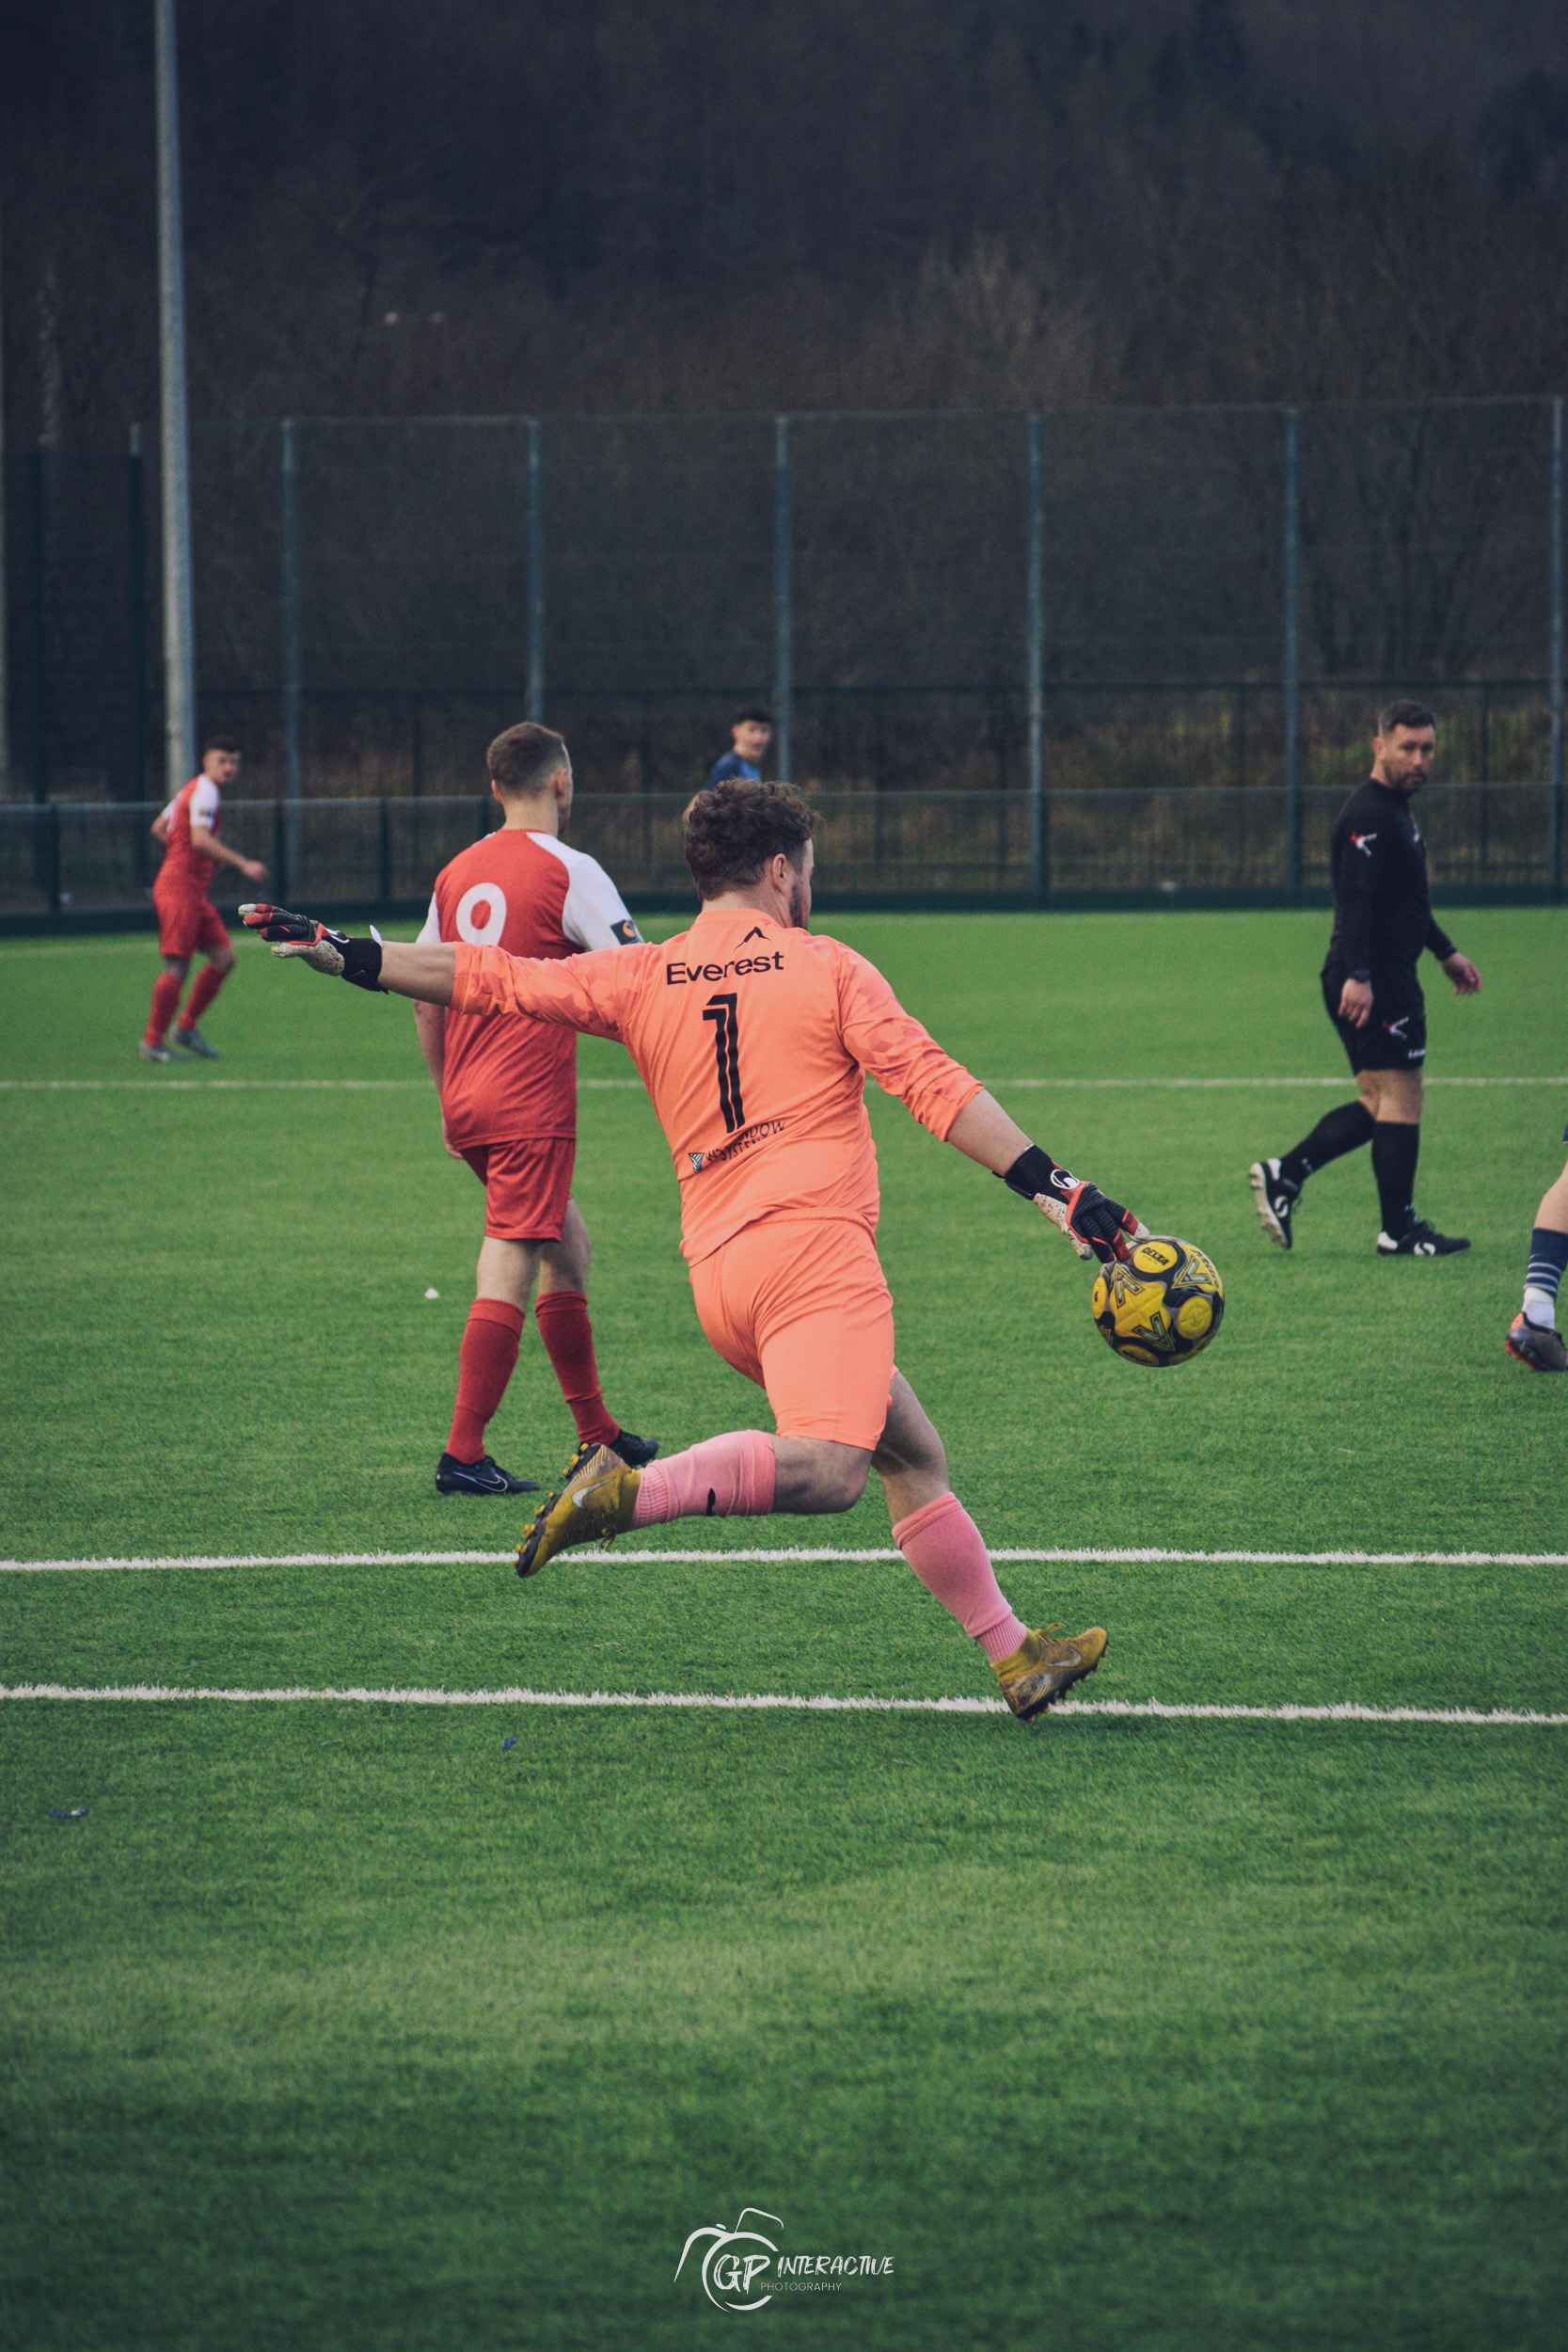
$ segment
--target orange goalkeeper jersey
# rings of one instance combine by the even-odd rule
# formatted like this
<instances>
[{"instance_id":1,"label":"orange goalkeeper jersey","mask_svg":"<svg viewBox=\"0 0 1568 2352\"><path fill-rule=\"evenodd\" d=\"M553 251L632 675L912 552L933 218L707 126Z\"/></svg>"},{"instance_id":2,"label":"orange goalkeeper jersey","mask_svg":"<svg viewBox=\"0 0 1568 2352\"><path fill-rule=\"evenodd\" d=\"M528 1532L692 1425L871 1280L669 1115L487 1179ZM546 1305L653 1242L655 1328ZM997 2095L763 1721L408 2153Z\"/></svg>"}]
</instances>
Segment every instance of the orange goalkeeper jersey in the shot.
<instances>
[{"instance_id":1,"label":"orange goalkeeper jersey","mask_svg":"<svg viewBox=\"0 0 1568 2352\"><path fill-rule=\"evenodd\" d=\"M562 962L515 958L497 946L458 946L452 1009L467 1014L512 1013L620 1041L628 1048L668 1139L681 1188L683 1253L693 1265L760 1217L857 1221L874 1232L879 1207L876 1156L863 1098L866 1071L941 1139L981 1088L899 1004L888 981L865 959L836 940L784 927L755 909L705 909L689 932L670 941L591 953Z\"/></svg>"}]
</instances>

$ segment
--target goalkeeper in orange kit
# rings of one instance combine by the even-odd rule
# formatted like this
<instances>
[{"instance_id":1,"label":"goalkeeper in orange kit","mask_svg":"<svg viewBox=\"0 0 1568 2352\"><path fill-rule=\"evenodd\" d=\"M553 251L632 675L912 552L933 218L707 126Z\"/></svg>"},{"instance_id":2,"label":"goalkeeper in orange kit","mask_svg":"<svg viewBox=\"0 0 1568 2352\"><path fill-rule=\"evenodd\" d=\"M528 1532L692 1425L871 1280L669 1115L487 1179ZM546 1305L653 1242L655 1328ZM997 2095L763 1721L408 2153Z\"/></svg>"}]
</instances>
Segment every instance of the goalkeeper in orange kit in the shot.
<instances>
[{"instance_id":1,"label":"goalkeeper in orange kit","mask_svg":"<svg viewBox=\"0 0 1568 2352\"><path fill-rule=\"evenodd\" d=\"M730 780L693 800L685 815L686 851L703 904L691 930L678 938L551 961L511 957L498 947L356 941L270 907L241 909L279 956L297 956L356 983L475 1013L525 1016L624 1041L643 1079L670 1145L682 1200L682 1241L703 1330L724 1359L766 1390L778 1433L731 1432L639 1470L602 1448L537 1510L518 1549L518 1573L531 1576L564 1549L685 1516L838 1513L853 1506L874 1468L885 1489L895 1540L916 1574L983 1650L1015 1715L1032 1718L1100 1664L1109 1637L1098 1627L1066 1642L1023 1625L1000 1590L979 1532L950 1488L942 1440L895 1362L892 1304L874 1245L879 1204L876 1159L863 1097L867 1070L934 1134L995 1173L1054 1220L1083 1257L1121 1258L1144 1229L1130 1212L1053 1161L902 1007L876 967L838 941L810 935L813 814L792 787Z\"/></svg>"}]
</instances>

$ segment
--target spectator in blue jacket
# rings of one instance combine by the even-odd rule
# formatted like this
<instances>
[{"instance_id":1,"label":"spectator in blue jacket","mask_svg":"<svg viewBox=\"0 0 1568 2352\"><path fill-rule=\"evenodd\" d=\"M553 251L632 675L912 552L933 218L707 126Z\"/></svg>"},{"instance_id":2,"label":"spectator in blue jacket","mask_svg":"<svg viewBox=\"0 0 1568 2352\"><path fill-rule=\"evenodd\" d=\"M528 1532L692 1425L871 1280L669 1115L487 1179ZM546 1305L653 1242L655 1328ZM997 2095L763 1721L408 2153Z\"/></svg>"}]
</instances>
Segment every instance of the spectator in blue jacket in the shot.
<instances>
[{"instance_id":1,"label":"spectator in blue jacket","mask_svg":"<svg viewBox=\"0 0 1568 2352\"><path fill-rule=\"evenodd\" d=\"M761 706L748 706L736 711L731 723L732 750L715 764L704 788L709 791L731 777L761 782L761 762L772 736L773 723L772 713Z\"/></svg>"}]
</instances>

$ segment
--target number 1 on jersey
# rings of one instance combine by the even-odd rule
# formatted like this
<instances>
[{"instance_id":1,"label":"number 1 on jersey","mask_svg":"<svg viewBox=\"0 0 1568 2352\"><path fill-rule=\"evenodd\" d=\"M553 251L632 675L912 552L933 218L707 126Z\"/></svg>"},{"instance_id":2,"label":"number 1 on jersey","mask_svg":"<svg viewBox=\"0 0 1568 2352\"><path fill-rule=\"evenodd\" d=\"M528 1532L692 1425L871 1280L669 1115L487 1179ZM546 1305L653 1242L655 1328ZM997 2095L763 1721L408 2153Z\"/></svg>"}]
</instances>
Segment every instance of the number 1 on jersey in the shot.
<instances>
[{"instance_id":1,"label":"number 1 on jersey","mask_svg":"<svg viewBox=\"0 0 1568 2352\"><path fill-rule=\"evenodd\" d=\"M737 994L732 993L711 996L703 1013L703 1020L715 1024L717 1070L721 1109L727 1133L733 1134L745 1123L738 1068L738 1037Z\"/></svg>"}]
</instances>

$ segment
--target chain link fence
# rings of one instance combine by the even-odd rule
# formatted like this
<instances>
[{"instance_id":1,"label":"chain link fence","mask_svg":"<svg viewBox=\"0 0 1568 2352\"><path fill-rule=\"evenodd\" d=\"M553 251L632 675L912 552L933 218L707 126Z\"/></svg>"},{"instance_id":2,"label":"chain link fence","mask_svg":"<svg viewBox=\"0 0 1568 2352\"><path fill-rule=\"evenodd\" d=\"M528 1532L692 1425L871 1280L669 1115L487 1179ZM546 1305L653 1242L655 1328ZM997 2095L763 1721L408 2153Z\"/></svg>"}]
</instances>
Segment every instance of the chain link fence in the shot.
<instances>
[{"instance_id":1,"label":"chain link fence","mask_svg":"<svg viewBox=\"0 0 1568 2352\"><path fill-rule=\"evenodd\" d=\"M293 809L280 838L297 886L350 903L401 904L423 894L450 826L482 822L484 742L523 715L562 729L578 775L574 837L597 850L634 895L684 892L673 814L722 750L735 704L762 699L779 718L771 770L806 783L827 816L823 848L842 895L1053 898L1092 892L1287 892L1319 888L1326 815L1366 771L1371 714L1390 693L1418 692L1440 711L1439 778L1428 817L1438 880L1451 886L1554 891L1562 885L1563 404L1541 401L1338 408L1026 414L258 421L198 429L192 446L199 721L244 740L245 792ZM140 905L150 878L142 803L163 799L155 453L120 458L39 452L8 467L9 766L0 914ZM230 803L234 833L281 821Z\"/></svg>"}]
</instances>

